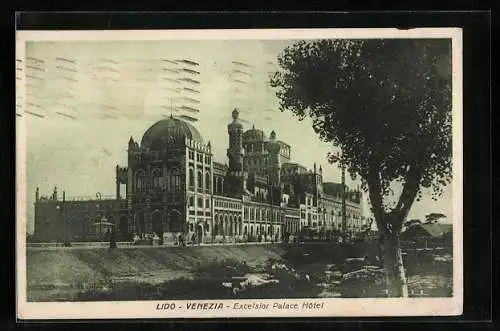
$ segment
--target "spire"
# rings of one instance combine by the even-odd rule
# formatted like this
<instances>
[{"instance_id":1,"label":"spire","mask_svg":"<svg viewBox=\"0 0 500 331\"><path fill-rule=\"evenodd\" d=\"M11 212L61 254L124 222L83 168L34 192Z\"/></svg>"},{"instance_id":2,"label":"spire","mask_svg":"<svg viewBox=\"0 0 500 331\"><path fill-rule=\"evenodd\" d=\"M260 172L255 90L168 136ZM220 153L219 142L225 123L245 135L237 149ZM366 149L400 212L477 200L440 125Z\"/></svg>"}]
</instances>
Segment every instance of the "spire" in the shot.
<instances>
[{"instance_id":1,"label":"spire","mask_svg":"<svg viewBox=\"0 0 500 331\"><path fill-rule=\"evenodd\" d=\"M136 144L135 141L134 141L132 136L131 136L128 143L128 150L131 151L135 149L136 148Z\"/></svg>"},{"instance_id":2,"label":"spire","mask_svg":"<svg viewBox=\"0 0 500 331\"><path fill-rule=\"evenodd\" d=\"M318 172L317 171L316 161L315 163L314 161L313 170L314 168L314 173Z\"/></svg>"},{"instance_id":3,"label":"spire","mask_svg":"<svg viewBox=\"0 0 500 331\"><path fill-rule=\"evenodd\" d=\"M210 139L207 144L207 146L210 150L211 147L211 144Z\"/></svg>"},{"instance_id":4,"label":"spire","mask_svg":"<svg viewBox=\"0 0 500 331\"><path fill-rule=\"evenodd\" d=\"M252 129L255 130L255 125L253 123Z\"/></svg>"}]
</instances>

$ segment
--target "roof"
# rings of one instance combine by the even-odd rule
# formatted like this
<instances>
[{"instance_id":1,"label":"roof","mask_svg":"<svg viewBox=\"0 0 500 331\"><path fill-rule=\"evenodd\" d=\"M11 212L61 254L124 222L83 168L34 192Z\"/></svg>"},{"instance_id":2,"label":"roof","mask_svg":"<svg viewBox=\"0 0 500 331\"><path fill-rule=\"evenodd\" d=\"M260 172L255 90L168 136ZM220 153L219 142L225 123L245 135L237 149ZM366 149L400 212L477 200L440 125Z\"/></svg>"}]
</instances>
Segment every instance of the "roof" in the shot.
<instances>
[{"instance_id":1,"label":"roof","mask_svg":"<svg viewBox=\"0 0 500 331\"><path fill-rule=\"evenodd\" d=\"M324 182L323 185L323 191L324 193L332 196L336 196L341 194L342 190L342 184L340 183L328 182Z\"/></svg>"},{"instance_id":2,"label":"roof","mask_svg":"<svg viewBox=\"0 0 500 331\"><path fill-rule=\"evenodd\" d=\"M285 162L282 164L282 168L301 168L306 170L308 169L304 166L298 163L292 162Z\"/></svg>"},{"instance_id":3,"label":"roof","mask_svg":"<svg viewBox=\"0 0 500 331\"><path fill-rule=\"evenodd\" d=\"M450 232L452 232L452 229L453 225L451 224L433 223L429 223L431 224L421 224L422 228L426 231L433 237L439 237Z\"/></svg>"},{"instance_id":4,"label":"roof","mask_svg":"<svg viewBox=\"0 0 500 331\"><path fill-rule=\"evenodd\" d=\"M178 138L187 138L198 142L203 143L203 139L201 135L191 124L176 118L171 117L169 118L160 120L151 126L144 134L142 138L141 145L143 147L148 147L154 150L162 150L163 148L170 140Z\"/></svg>"}]
</instances>

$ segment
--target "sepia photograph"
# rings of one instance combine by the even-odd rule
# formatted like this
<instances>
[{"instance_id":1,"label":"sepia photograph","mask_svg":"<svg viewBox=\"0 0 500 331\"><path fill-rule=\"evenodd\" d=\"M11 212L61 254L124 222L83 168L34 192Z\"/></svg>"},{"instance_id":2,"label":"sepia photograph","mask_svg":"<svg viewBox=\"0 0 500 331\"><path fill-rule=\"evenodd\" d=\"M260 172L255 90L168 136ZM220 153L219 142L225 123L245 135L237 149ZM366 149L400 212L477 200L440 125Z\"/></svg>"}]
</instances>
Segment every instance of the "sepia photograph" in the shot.
<instances>
[{"instance_id":1,"label":"sepia photograph","mask_svg":"<svg viewBox=\"0 0 500 331\"><path fill-rule=\"evenodd\" d=\"M461 33L458 28L401 30L389 29L214 30L17 32L16 80L17 172L17 301L19 318L106 318L359 316L458 315L462 312L462 130Z\"/></svg>"}]
</instances>

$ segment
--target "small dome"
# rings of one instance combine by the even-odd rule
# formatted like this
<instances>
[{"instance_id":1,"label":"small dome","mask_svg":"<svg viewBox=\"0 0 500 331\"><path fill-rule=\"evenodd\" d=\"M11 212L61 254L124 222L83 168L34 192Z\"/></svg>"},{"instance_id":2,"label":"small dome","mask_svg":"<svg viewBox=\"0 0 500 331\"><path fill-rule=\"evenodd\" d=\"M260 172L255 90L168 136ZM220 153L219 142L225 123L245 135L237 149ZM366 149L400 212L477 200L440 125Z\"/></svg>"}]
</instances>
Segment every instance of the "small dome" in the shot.
<instances>
[{"instance_id":1,"label":"small dome","mask_svg":"<svg viewBox=\"0 0 500 331\"><path fill-rule=\"evenodd\" d=\"M232 130L236 129L237 130L242 130L243 128L243 126L239 120L239 111L235 108L232 112L232 116L233 120L228 126L229 129Z\"/></svg>"},{"instance_id":2,"label":"small dome","mask_svg":"<svg viewBox=\"0 0 500 331\"><path fill-rule=\"evenodd\" d=\"M152 125L143 135L141 143L141 147L145 147L154 150L162 150L166 144L168 144L171 139L186 138L202 143L203 143L203 139L200 133L190 124L179 119L171 117L170 118L161 120Z\"/></svg>"},{"instance_id":3,"label":"small dome","mask_svg":"<svg viewBox=\"0 0 500 331\"><path fill-rule=\"evenodd\" d=\"M232 112L232 118L235 120L237 120L239 116L239 113L237 109L235 108Z\"/></svg>"},{"instance_id":4,"label":"small dome","mask_svg":"<svg viewBox=\"0 0 500 331\"><path fill-rule=\"evenodd\" d=\"M250 141L263 141L265 140L265 136L263 131L258 129L255 129L253 126L253 128L243 133L243 140Z\"/></svg>"}]
</instances>

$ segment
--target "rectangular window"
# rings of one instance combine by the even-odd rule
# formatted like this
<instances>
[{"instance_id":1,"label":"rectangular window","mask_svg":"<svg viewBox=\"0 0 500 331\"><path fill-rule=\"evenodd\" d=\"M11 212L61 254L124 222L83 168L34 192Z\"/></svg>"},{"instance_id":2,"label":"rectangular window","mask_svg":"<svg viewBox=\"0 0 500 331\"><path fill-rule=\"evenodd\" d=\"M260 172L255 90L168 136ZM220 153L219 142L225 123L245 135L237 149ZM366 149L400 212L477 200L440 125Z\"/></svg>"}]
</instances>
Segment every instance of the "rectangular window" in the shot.
<instances>
[{"instance_id":1,"label":"rectangular window","mask_svg":"<svg viewBox=\"0 0 500 331\"><path fill-rule=\"evenodd\" d=\"M207 199L205 201L205 208L210 208L210 201L211 200Z\"/></svg>"},{"instance_id":2,"label":"rectangular window","mask_svg":"<svg viewBox=\"0 0 500 331\"><path fill-rule=\"evenodd\" d=\"M203 199L202 198L198 198L198 206L196 207L200 208L203 208Z\"/></svg>"}]
</instances>

